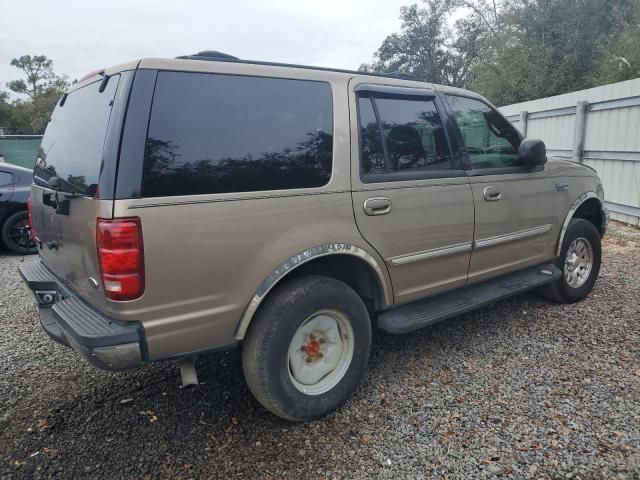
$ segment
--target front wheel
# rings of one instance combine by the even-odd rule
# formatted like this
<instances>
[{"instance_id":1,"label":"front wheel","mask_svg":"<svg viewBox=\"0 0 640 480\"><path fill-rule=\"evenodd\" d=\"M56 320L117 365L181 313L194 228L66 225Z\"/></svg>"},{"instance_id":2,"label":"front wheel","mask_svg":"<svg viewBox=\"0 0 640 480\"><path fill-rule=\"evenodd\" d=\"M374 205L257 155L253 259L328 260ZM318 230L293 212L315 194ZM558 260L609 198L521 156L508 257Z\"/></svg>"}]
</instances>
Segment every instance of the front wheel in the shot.
<instances>
[{"instance_id":1,"label":"front wheel","mask_svg":"<svg viewBox=\"0 0 640 480\"><path fill-rule=\"evenodd\" d=\"M12 252L20 254L30 254L37 253L37 249L35 241L33 241L28 223L28 215L27 211L19 211L10 215L3 224L0 232L0 236L5 246Z\"/></svg>"},{"instance_id":2,"label":"front wheel","mask_svg":"<svg viewBox=\"0 0 640 480\"><path fill-rule=\"evenodd\" d=\"M583 219L571 219L564 238L560 256L557 261L557 266L561 269L563 274L561 278L545 286L541 291L544 296L561 303L575 303L585 298L593 288L599 273L601 261L601 241L599 232L591 222Z\"/></svg>"},{"instance_id":3,"label":"front wheel","mask_svg":"<svg viewBox=\"0 0 640 480\"><path fill-rule=\"evenodd\" d=\"M270 294L252 322L243 346L243 370L249 388L256 399L266 408L281 418L293 421L306 421L321 417L341 406L356 388L364 374L369 354L371 339L371 323L365 305L355 291L341 281L321 276L306 276L289 281Z\"/></svg>"}]
</instances>

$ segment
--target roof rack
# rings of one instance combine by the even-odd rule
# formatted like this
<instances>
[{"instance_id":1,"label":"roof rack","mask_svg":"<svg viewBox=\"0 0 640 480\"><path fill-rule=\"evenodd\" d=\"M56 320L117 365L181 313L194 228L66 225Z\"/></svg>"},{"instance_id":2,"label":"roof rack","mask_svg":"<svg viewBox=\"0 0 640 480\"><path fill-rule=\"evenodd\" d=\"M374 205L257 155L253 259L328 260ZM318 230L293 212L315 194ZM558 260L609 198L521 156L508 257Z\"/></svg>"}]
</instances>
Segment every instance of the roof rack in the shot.
<instances>
[{"instance_id":1,"label":"roof rack","mask_svg":"<svg viewBox=\"0 0 640 480\"><path fill-rule=\"evenodd\" d=\"M408 73L399 71L389 72L367 72L344 69L333 68L274 62L247 60L243 60L229 54L217 51L210 50L206 50L190 55L182 55L175 58L180 59L210 61L236 63L258 65L295 68L324 71L381 77L393 78L418 81L416 77Z\"/></svg>"},{"instance_id":2,"label":"roof rack","mask_svg":"<svg viewBox=\"0 0 640 480\"><path fill-rule=\"evenodd\" d=\"M210 50L206 50L190 55L186 55L175 57L178 59L204 60L212 61L229 60L240 60L236 57L222 52Z\"/></svg>"}]
</instances>

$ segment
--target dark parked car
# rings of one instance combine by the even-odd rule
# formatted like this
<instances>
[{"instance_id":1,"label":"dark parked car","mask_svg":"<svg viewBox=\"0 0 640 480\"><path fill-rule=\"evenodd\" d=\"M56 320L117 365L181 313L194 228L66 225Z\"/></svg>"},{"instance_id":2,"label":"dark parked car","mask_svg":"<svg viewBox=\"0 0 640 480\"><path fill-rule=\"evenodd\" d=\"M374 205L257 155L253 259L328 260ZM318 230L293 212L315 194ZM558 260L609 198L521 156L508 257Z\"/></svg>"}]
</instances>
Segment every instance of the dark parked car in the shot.
<instances>
[{"instance_id":1,"label":"dark parked car","mask_svg":"<svg viewBox=\"0 0 640 480\"><path fill-rule=\"evenodd\" d=\"M33 174L31 170L18 166L0 162L0 240L4 246L13 252L21 254L31 254L37 252L35 243L32 239L28 219L28 203Z\"/></svg>"}]
</instances>

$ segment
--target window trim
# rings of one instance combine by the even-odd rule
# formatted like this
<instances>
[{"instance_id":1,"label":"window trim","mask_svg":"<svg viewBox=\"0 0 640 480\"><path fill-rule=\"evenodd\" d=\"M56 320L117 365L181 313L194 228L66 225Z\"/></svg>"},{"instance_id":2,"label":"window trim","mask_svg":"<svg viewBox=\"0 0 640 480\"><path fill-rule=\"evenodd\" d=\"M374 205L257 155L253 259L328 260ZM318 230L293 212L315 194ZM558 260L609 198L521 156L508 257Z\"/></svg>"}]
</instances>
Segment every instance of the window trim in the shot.
<instances>
[{"instance_id":1,"label":"window trim","mask_svg":"<svg viewBox=\"0 0 640 480\"><path fill-rule=\"evenodd\" d=\"M464 170L455 164L452 145L446 125L446 115L435 91L425 89L423 94L417 94L418 88L402 87L390 87L386 85L379 85L379 89L370 89L371 86L378 87L378 85L360 84L354 87L358 139L358 172L360 181L364 184L368 184L422 180L449 178L453 178L465 176ZM451 169L444 169L424 171L413 169L384 173L368 174L362 172L362 134L360 108L360 98L367 98L371 102L376 120L386 166L389 161L387 145L377 105L375 98L408 99L418 99L422 101L432 101L440 119L449 152Z\"/></svg>"},{"instance_id":2,"label":"window trim","mask_svg":"<svg viewBox=\"0 0 640 480\"><path fill-rule=\"evenodd\" d=\"M540 171L540 169L520 165L508 167L498 167L476 168L472 165L471 160L466 148L460 128L456 121L453 111L445 98L441 98L451 122L451 126L455 134L455 140L457 144L457 150L461 156L463 165L466 175L472 177L494 175L517 174L528 173ZM457 93L439 92L439 96L445 97L448 96L467 98L482 103L507 122L516 132L521 142L525 139L519 130L513 126L503 114L487 101L482 98L472 94Z\"/></svg>"},{"instance_id":3,"label":"window trim","mask_svg":"<svg viewBox=\"0 0 640 480\"><path fill-rule=\"evenodd\" d=\"M436 94L434 90L414 87L390 86L391 85L373 84L361 83L354 88L355 94L368 93L376 95L394 97L401 96L435 98Z\"/></svg>"}]
</instances>

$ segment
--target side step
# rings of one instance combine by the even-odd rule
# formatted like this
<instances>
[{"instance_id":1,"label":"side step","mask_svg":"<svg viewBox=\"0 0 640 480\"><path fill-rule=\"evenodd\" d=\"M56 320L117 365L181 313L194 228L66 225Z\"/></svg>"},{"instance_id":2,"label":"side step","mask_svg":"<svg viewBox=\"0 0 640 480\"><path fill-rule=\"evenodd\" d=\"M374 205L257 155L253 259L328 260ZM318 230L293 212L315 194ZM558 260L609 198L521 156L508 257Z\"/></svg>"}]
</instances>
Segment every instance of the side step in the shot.
<instances>
[{"instance_id":1,"label":"side step","mask_svg":"<svg viewBox=\"0 0 640 480\"><path fill-rule=\"evenodd\" d=\"M427 299L400 306L384 312L378 316L377 325L382 329L394 334L407 333L437 323L441 321L473 310L483 306L535 288L560 278L563 272L553 264L544 264L489 280L457 290L438 295Z\"/></svg>"}]
</instances>

